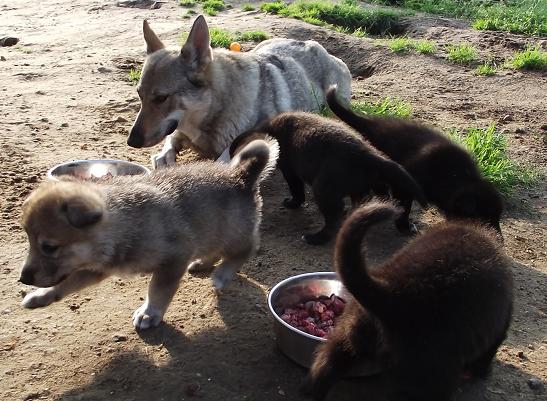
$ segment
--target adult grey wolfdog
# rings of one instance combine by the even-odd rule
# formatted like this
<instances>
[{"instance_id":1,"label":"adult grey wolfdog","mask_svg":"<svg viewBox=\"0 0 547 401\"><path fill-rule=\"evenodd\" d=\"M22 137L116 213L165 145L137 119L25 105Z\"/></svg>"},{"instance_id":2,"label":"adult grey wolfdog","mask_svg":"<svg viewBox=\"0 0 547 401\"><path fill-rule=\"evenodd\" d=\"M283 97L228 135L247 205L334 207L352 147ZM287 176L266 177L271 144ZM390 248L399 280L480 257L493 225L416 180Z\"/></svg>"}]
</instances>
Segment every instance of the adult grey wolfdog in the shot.
<instances>
[{"instance_id":1,"label":"adult grey wolfdog","mask_svg":"<svg viewBox=\"0 0 547 401\"><path fill-rule=\"evenodd\" d=\"M152 157L152 163L155 168L175 164L177 154L181 149L189 147L205 158L216 159L228 148L234 138L264 120L285 111L297 110L312 111L320 109L325 103L325 93L329 86L336 84L339 97L349 102L351 89L351 74L343 61L331 55L318 42L276 38L265 41L247 53L211 48L209 30L204 17L200 15L194 22L188 38L181 51L168 51L145 20L143 26L144 37L147 48L147 55L137 90L141 100L141 108L127 140L128 145L137 148L154 146L167 136L162 152Z\"/></svg>"}]
</instances>

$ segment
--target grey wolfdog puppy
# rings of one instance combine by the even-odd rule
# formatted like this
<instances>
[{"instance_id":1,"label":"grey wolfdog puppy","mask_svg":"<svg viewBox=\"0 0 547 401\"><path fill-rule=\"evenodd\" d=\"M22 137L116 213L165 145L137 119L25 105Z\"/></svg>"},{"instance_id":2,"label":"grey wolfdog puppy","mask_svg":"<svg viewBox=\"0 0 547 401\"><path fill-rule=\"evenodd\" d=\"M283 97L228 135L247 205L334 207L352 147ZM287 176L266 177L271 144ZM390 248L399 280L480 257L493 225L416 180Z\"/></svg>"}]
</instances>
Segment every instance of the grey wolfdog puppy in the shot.
<instances>
[{"instance_id":1,"label":"grey wolfdog puppy","mask_svg":"<svg viewBox=\"0 0 547 401\"><path fill-rule=\"evenodd\" d=\"M290 39L272 39L263 42L249 52L235 52L222 49L211 50L208 26L203 16L198 16L181 51L168 51L145 20L143 27L144 37L147 48L147 55L137 90L141 100L141 108L127 140L128 145L137 148L154 146L167 136L162 152L152 157L153 166L158 167L175 164L177 153L187 146L206 158L216 159L228 148L234 138L262 121L285 111L308 111L319 110L325 103L325 93L330 85L336 84L340 98L349 102L351 89L351 74L345 63L327 52L321 45L314 41L298 41Z\"/></svg>"},{"instance_id":2,"label":"grey wolfdog puppy","mask_svg":"<svg viewBox=\"0 0 547 401\"><path fill-rule=\"evenodd\" d=\"M21 305L28 308L43 307L81 289L96 283L113 274L153 273L146 301L133 315L133 324L138 330L159 325L179 285L179 281L187 269L210 269L218 262L213 274L213 284L216 290L222 289L258 247L262 203L258 183L274 169L278 154L277 141L268 139L252 142L236 155L229 165L204 161L156 171L148 176L119 177L106 182L86 182L68 178L59 182L44 182L23 204L23 225L28 235L30 247L20 278L21 283L43 287L25 296Z\"/></svg>"}]
</instances>

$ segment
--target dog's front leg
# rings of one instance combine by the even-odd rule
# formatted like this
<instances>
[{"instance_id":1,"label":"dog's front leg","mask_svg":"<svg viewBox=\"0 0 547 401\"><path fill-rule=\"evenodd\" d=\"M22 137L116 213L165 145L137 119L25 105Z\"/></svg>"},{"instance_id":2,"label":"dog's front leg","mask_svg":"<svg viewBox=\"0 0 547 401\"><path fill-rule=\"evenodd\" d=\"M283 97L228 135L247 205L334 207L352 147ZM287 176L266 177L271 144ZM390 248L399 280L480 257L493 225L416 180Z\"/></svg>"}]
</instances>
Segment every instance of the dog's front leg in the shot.
<instances>
[{"instance_id":1,"label":"dog's front leg","mask_svg":"<svg viewBox=\"0 0 547 401\"><path fill-rule=\"evenodd\" d=\"M34 308L43 307L60 300L66 296L79 290L97 283L104 279L106 276L105 274L91 271L81 270L73 273L60 283L52 287L38 289L26 295L22 302L22 306L28 308Z\"/></svg>"},{"instance_id":2,"label":"dog's front leg","mask_svg":"<svg viewBox=\"0 0 547 401\"><path fill-rule=\"evenodd\" d=\"M171 301L179 286L180 280L186 269L186 264L181 264L182 267L168 267L158 271L154 272L151 281L149 285L147 298L143 305L133 313L133 324L136 329L145 329L156 326L161 322L166 311Z\"/></svg>"},{"instance_id":3,"label":"dog's front leg","mask_svg":"<svg viewBox=\"0 0 547 401\"><path fill-rule=\"evenodd\" d=\"M160 153L152 156L152 165L154 169L162 168L175 165L176 163L176 157L179 151L185 147L190 147L191 144L189 140L183 133L179 131L175 131L175 132L167 136L165 140L164 145Z\"/></svg>"}]
</instances>

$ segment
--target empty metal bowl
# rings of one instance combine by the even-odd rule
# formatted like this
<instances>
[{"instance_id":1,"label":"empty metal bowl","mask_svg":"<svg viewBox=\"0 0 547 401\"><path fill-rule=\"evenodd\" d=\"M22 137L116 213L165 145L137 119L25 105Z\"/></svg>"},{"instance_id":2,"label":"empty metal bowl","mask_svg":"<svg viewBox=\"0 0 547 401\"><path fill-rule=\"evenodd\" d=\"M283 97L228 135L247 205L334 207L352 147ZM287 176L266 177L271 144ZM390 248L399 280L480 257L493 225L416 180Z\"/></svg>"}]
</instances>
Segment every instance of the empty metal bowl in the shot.
<instances>
[{"instance_id":1,"label":"empty metal bowl","mask_svg":"<svg viewBox=\"0 0 547 401\"><path fill-rule=\"evenodd\" d=\"M349 298L349 294L334 272L316 272L297 275L286 279L275 285L268 295L268 307L274 318L274 331L278 346L283 353L293 361L304 367L309 368L313 361L313 355L316 348L321 342L327 341L327 339L315 336L301 331L285 322L281 318L283 310L299 303L314 300L321 296L329 296L333 294L345 300ZM350 372L348 376L354 377L372 375L380 371L373 361L360 361Z\"/></svg>"},{"instance_id":2,"label":"empty metal bowl","mask_svg":"<svg viewBox=\"0 0 547 401\"><path fill-rule=\"evenodd\" d=\"M101 160L77 160L64 163L55 166L47 171L47 178L53 180L58 180L58 176L69 175L83 180L96 179L105 179L116 176L128 175L149 174L150 170L143 166L129 161L106 159Z\"/></svg>"}]
</instances>

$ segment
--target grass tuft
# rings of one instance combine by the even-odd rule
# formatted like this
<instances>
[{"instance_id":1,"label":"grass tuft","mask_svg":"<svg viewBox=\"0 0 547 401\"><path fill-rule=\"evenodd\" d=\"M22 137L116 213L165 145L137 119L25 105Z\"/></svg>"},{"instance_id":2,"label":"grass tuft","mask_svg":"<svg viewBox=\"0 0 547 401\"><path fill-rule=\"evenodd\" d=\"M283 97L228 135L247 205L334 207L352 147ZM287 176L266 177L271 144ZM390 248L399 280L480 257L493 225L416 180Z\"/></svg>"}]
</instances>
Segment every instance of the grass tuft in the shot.
<instances>
[{"instance_id":1,"label":"grass tuft","mask_svg":"<svg viewBox=\"0 0 547 401\"><path fill-rule=\"evenodd\" d=\"M410 104L400 99L387 97L375 102L365 101L355 101L351 102L351 106L354 111L365 114L405 118L412 116L412 108ZM328 117L332 117L334 115L326 105L320 112L321 115Z\"/></svg>"},{"instance_id":2,"label":"grass tuft","mask_svg":"<svg viewBox=\"0 0 547 401\"><path fill-rule=\"evenodd\" d=\"M226 5L223 0L202 0L201 2L203 9L203 11L207 14L211 16L214 16L218 14L218 11L223 11L226 7Z\"/></svg>"},{"instance_id":3,"label":"grass tuft","mask_svg":"<svg viewBox=\"0 0 547 401\"><path fill-rule=\"evenodd\" d=\"M513 57L509 61L508 63L512 68L545 71L547 70L547 52L542 50L538 44L537 46L533 47L529 47L525 50L514 53Z\"/></svg>"},{"instance_id":4,"label":"grass tuft","mask_svg":"<svg viewBox=\"0 0 547 401\"><path fill-rule=\"evenodd\" d=\"M413 43L413 48L420 53L425 54L431 54L435 52L436 50L436 46L435 42L427 40L418 40Z\"/></svg>"},{"instance_id":5,"label":"grass tuft","mask_svg":"<svg viewBox=\"0 0 547 401\"><path fill-rule=\"evenodd\" d=\"M470 64L476 61L477 57L476 49L472 45L464 44L459 44L457 45L451 45L447 46L448 54L448 58L451 62L461 64Z\"/></svg>"},{"instance_id":6,"label":"grass tuft","mask_svg":"<svg viewBox=\"0 0 547 401\"><path fill-rule=\"evenodd\" d=\"M349 32L353 32L359 29L370 34L380 35L392 32L398 30L397 25L401 16L406 14L401 12L377 8L364 8L356 4L356 1L346 0L339 3L335 3L328 1L307 1L301 0L290 4L286 4L282 2L278 1L270 3L264 3L261 7L262 11L287 17L296 18L315 25L347 28Z\"/></svg>"},{"instance_id":7,"label":"grass tuft","mask_svg":"<svg viewBox=\"0 0 547 401\"><path fill-rule=\"evenodd\" d=\"M141 76L142 70L141 68L131 68L129 72L129 79L132 84L136 85L139 81Z\"/></svg>"},{"instance_id":8,"label":"grass tuft","mask_svg":"<svg viewBox=\"0 0 547 401\"><path fill-rule=\"evenodd\" d=\"M509 158L507 151L507 141L505 136L496 131L496 126L493 124L485 129L470 128L465 135L455 132L448 133L450 136L467 148L476 160L483 176L490 181L505 195L510 195L518 186L529 186L538 180L541 175L518 164Z\"/></svg>"},{"instance_id":9,"label":"grass tuft","mask_svg":"<svg viewBox=\"0 0 547 401\"><path fill-rule=\"evenodd\" d=\"M242 32L242 33L238 35L237 39L238 41L259 42L269 39L269 35L266 33L262 31L248 31L246 32Z\"/></svg>"},{"instance_id":10,"label":"grass tuft","mask_svg":"<svg viewBox=\"0 0 547 401\"><path fill-rule=\"evenodd\" d=\"M412 46L411 40L409 38L405 37L398 37L400 38L395 38L390 40L388 43L388 47L394 52L407 52L411 50Z\"/></svg>"},{"instance_id":11,"label":"grass tuft","mask_svg":"<svg viewBox=\"0 0 547 401\"><path fill-rule=\"evenodd\" d=\"M255 7L253 5L249 4L245 4L243 5L242 6L242 10L245 11L251 11L255 10Z\"/></svg>"},{"instance_id":12,"label":"grass tuft","mask_svg":"<svg viewBox=\"0 0 547 401\"><path fill-rule=\"evenodd\" d=\"M183 7L189 7L187 8L193 7L197 4L197 0L179 0L179 5Z\"/></svg>"},{"instance_id":13,"label":"grass tuft","mask_svg":"<svg viewBox=\"0 0 547 401\"><path fill-rule=\"evenodd\" d=\"M486 62L478 66L475 72L476 72L477 75L486 76L492 76L496 74L497 69L494 63L489 61Z\"/></svg>"}]
</instances>

